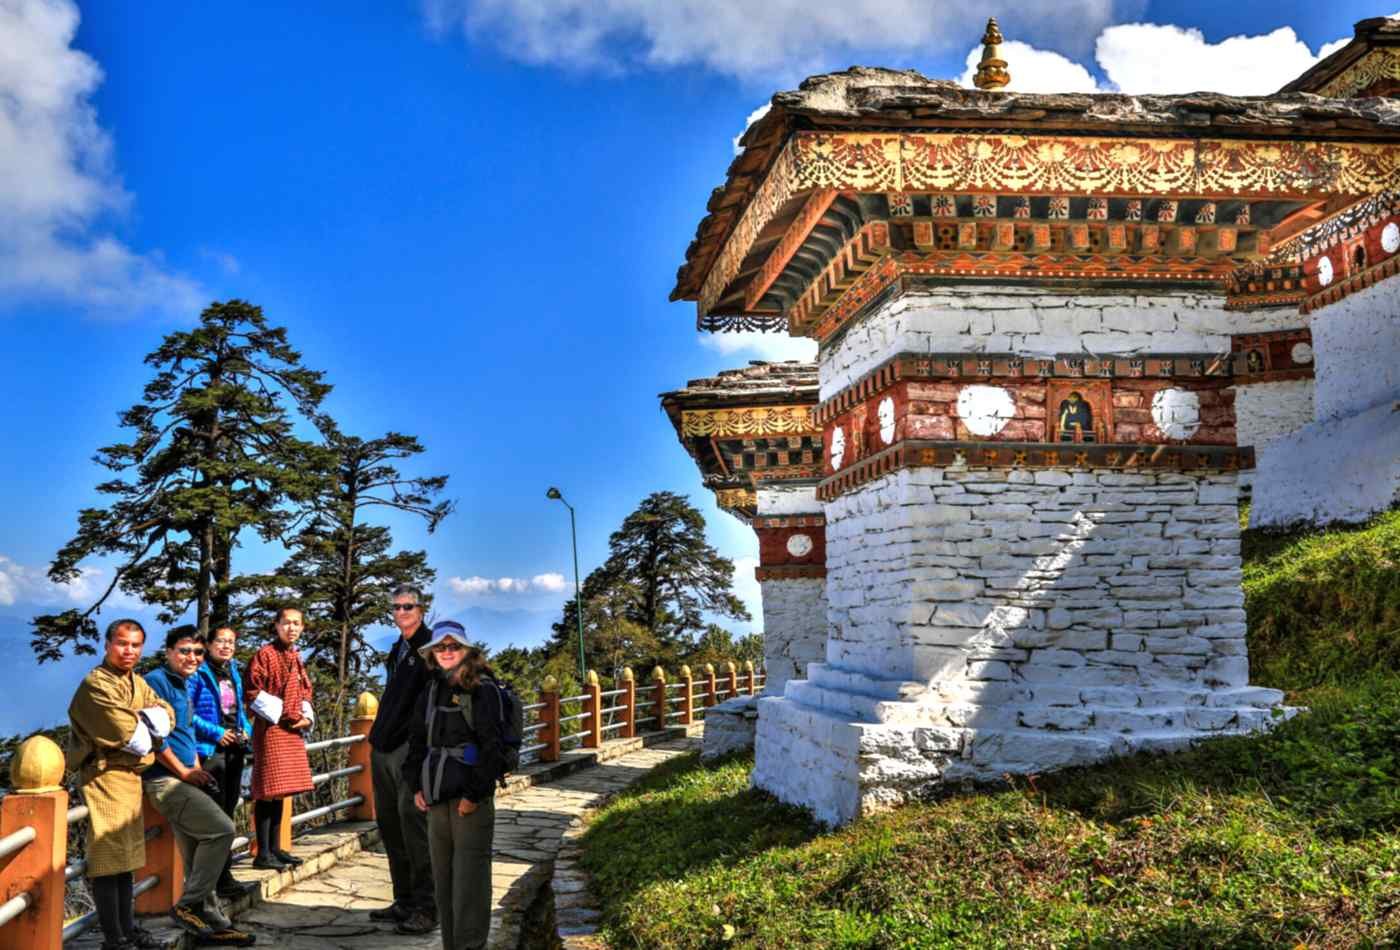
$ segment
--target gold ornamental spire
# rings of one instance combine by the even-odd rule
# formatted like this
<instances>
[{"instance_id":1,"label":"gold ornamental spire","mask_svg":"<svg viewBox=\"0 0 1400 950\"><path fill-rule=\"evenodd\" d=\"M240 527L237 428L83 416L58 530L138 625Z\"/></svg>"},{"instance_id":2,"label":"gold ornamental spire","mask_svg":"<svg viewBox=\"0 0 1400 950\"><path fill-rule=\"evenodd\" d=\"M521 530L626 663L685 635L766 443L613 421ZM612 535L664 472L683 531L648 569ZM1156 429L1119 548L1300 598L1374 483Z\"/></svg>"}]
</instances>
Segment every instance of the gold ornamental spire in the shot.
<instances>
[{"instance_id":1,"label":"gold ornamental spire","mask_svg":"<svg viewBox=\"0 0 1400 950\"><path fill-rule=\"evenodd\" d=\"M975 85L980 89L989 90L999 89L1007 85L1010 79L1006 61L1001 58L1000 46L1004 41L995 17L990 17L982 41L984 48L974 80Z\"/></svg>"}]
</instances>

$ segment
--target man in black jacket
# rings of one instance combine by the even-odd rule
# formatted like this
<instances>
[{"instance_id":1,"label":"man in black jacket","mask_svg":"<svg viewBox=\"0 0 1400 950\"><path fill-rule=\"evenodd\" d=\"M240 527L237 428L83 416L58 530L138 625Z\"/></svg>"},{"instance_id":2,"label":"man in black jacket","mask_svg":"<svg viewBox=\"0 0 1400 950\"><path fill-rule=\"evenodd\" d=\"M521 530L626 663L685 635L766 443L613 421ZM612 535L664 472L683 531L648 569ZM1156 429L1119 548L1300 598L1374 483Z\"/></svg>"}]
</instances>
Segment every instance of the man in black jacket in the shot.
<instances>
[{"instance_id":1,"label":"man in black jacket","mask_svg":"<svg viewBox=\"0 0 1400 950\"><path fill-rule=\"evenodd\" d=\"M432 636L423 622L422 592L406 585L395 590L392 596L394 621L401 635L388 654L386 665L386 687L368 740L371 746L371 769L377 822L389 864L394 902L390 906L369 912L371 919L397 923L396 930L405 933L426 933L438 925L425 814L414 805L415 787L404 781L403 770L416 704L430 682L426 666L419 652Z\"/></svg>"}]
</instances>

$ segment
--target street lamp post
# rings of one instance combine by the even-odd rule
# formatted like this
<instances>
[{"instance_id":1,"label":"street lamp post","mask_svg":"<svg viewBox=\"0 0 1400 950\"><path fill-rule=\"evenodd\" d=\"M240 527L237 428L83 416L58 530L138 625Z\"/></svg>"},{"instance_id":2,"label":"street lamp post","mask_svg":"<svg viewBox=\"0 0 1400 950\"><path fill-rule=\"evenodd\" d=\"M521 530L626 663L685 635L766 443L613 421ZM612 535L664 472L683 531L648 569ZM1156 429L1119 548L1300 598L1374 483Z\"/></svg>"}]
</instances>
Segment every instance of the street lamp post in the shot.
<instances>
[{"instance_id":1,"label":"street lamp post","mask_svg":"<svg viewBox=\"0 0 1400 950\"><path fill-rule=\"evenodd\" d=\"M556 487L550 487L547 491L547 498L560 501L568 508L570 516L574 574L576 591L576 615L578 636L579 658L579 671L581 683L586 680L586 663L584 649L584 639L582 619L583 606L581 598L577 552L575 512Z\"/></svg>"}]
</instances>

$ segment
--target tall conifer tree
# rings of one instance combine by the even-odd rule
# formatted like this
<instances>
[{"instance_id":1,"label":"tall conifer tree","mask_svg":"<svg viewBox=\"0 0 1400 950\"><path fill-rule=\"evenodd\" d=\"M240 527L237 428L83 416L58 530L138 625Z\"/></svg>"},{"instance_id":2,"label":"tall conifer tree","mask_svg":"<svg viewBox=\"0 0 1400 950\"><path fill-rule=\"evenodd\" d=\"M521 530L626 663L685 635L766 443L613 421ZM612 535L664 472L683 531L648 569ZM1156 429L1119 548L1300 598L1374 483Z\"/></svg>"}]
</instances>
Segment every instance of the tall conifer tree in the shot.
<instances>
[{"instance_id":1,"label":"tall conifer tree","mask_svg":"<svg viewBox=\"0 0 1400 950\"><path fill-rule=\"evenodd\" d=\"M245 527L270 541L293 529L304 505L317 494L323 461L318 448L294 436L290 407L312 420L329 388L320 373L302 367L300 353L289 346L284 328L269 326L260 308L237 299L206 307L194 329L172 333L144 361L156 371L138 403L118 415L122 427L133 431L133 440L100 448L94 460L119 476L96 487L112 500L107 507L81 510L77 534L56 555L48 574L55 583L69 582L81 575L81 562L96 555L117 558L113 579L91 606L35 618L32 645L39 661L60 659L65 647L91 655L98 636L95 615L117 589L160 608L159 620L169 624L193 607L200 634L228 618L237 586L231 559Z\"/></svg>"},{"instance_id":2,"label":"tall conifer tree","mask_svg":"<svg viewBox=\"0 0 1400 950\"><path fill-rule=\"evenodd\" d=\"M453 509L453 502L433 500L446 486L447 476L408 478L400 473L395 463L424 451L416 437L393 433L367 441L331 430L325 435L333 473L323 484L316 502L316 514L292 541L290 558L272 575L256 580L264 598L255 606L265 610L289 600L303 607L309 626L302 646L311 664L334 670L337 694L334 710L342 716L348 688L368 674L370 653L364 634L370 626L391 623L390 599L394 588L407 583L426 591L435 576L423 551L391 551L391 529L363 521L370 509L393 510L423 519L430 533Z\"/></svg>"}]
</instances>

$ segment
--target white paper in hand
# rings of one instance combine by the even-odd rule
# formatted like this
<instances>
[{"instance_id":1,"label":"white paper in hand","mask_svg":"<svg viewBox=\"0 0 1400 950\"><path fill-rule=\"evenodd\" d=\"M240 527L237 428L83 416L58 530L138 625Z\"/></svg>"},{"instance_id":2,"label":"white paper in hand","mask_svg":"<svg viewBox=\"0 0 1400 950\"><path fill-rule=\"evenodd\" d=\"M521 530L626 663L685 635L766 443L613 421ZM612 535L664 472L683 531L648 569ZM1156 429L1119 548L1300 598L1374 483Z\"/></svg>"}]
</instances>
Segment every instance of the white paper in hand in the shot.
<instances>
[{"instance_id":1,"label":"white paper in hand","mask_svg":"<svg viewBox=\"0 0 1400 950\"><path fill-rule=\"evenodd\" d=\"M272 724L277 724L281 720L283 713L283 702L281 698L265 692L261 690L251 705L255 714Z\"/></svg>"}]
</instances>

